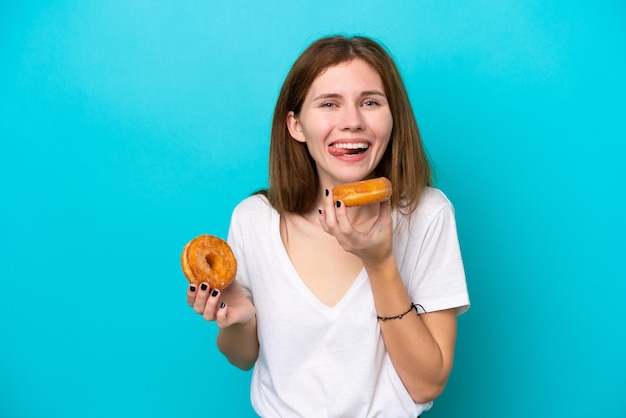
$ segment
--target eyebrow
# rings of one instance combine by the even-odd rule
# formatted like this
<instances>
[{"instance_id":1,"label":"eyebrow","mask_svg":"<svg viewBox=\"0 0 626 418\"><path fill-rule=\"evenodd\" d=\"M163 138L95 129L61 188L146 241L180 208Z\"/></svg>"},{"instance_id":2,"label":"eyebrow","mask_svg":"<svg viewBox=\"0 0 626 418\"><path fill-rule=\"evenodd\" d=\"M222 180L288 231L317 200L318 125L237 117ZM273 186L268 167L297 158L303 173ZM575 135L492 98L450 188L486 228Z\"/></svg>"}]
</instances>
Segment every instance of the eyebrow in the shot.
<instances>
[{"instance_id":1,"label":"eyebrow","mask_svg":"<svg viewBox=\"0 0 626 418\"><path fill-rule=\"evenodd\" d=\"M322 93L313 98L312 101L314 101L326 99L334 99L343 97L340 94L336 93ZM379 96L387 98L386 97L386 96L383 92L376 90L367 90L362 92L361 92L360 96L362 97L371 96Z\"/></svg>"}]
</instances>

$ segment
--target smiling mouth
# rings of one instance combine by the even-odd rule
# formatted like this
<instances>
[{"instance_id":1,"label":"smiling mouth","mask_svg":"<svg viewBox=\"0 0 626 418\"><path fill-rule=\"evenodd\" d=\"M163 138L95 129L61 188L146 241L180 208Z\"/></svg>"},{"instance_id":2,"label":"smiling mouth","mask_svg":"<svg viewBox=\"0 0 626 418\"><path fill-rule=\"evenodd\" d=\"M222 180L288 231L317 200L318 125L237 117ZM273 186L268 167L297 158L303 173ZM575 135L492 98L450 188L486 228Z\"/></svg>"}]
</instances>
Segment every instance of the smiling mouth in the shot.
<instances>
[{"instance_id":1,"label":"smiling mouth","mask_svg":"<svg viewBox=\"0 0 626 418\"><path fill-rule=\"evenodd\" d=\"M329 149L331 154L335 156L356 155L364 153L369 148L369 144L364 142L360 142L358 143L335 143L330 145Z\"/></svg>"}]
</instances>

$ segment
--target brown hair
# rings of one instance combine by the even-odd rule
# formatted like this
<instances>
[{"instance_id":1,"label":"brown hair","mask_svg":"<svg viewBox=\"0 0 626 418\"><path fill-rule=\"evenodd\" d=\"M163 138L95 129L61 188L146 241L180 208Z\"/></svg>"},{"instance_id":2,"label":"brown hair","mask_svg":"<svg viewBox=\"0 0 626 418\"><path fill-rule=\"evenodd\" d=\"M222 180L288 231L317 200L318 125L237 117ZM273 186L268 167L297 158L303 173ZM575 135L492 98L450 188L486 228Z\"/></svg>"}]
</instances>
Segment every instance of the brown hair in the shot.
<instances>
[{"instance_id":1,"label":"brown hair","mask_svg":"<svg viewBox=\"0 0 626 418\"><path fill-rule=\"evenodd\" d=\"M291 111L298 115L308 90L316 78L327 68L358 58L372 66L381 77L393 119L393 128L388 146L374 174L389 178L393 185L392 207L411 213L415 208L423 188L432 184L431 171L408 96L397 67L388 52L380 45L369 38L361 37L330 36L317 40L306 49L295 62L287 76L280 92L275 108L271 133L269 164L269 187L265 192L272 206L279 212L305 213L313 208L320 186L315 163L304 144L292 138L287 127L287 115Z\"/></svg>"}]
</instances>

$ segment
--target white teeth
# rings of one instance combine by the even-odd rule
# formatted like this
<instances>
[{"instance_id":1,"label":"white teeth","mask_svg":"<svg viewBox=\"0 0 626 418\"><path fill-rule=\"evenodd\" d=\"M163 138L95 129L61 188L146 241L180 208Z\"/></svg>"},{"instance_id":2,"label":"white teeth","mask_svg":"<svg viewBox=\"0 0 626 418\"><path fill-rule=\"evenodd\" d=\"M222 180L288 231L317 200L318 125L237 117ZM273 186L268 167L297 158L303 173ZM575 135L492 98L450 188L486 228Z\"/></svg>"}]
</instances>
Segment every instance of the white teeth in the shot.
<instances>
[{"instance_id":1,"label":"white teeth","mask_svg":"<svg viewBox=\"0 0 626 418\"><path fill-rule=\"evenodd\" d=\"M365 143L337 143L333 145L333 146L337 148L344 149L367 149L369 144Z\"/></svg>"}]
</instances>

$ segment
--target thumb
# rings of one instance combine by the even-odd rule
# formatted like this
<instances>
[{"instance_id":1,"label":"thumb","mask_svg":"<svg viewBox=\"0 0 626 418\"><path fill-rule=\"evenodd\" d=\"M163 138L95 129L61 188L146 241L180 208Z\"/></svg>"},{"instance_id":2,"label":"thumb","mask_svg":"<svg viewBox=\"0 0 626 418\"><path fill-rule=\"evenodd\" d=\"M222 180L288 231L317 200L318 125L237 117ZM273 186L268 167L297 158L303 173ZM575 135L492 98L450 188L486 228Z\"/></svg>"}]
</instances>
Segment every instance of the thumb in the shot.
<instances>
[{"instance_id":1,"label":"thumb","mask_svg":"<svg viewBox=\"0 0 626 418\"><path fill-rule=\"evenodd\" d=\"M219 328L223 328L227 327L231 325L229 316L228 315L228 305L224 302L222 301L220 306L216 313L216 324L217 324Z\"/></svg>"},{"instance_id":2,"label":"thumb","mask_svg":"<svg viewBox=\"0 0 626 418\"><path fill-rule=\"evenodd\" d=\"M375 222L372 227L372 231L376 229L389 224L392 222L391 215L392 210L390 200L385 200L379 204L379 213L377 218Z\"/></svg>"}]
</instances>

